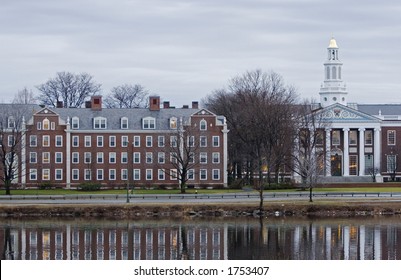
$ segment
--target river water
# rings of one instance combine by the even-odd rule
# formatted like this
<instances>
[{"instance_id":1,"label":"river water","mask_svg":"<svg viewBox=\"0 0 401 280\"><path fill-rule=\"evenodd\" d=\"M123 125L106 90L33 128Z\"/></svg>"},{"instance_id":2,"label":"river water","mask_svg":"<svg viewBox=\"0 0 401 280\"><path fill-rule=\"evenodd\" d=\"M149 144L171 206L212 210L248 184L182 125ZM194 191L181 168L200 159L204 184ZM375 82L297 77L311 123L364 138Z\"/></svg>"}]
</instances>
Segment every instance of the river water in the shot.
<instances>
[{"instance_id":1,"label":"river water","mask_svg":"<svg viewBox=\"0 0 401 280\"><path fill-rule=\"evenodd\" d=\"M378 216L376 217L346 218L315 218L273 217L261 219L253 218L192 218L176 220L172 219L140 219L136 220L106 219L84 219L80 218L62 219L0 219L0 245L1 259L36 260L86 260L173 260L182 259L219 260L223 259L236 260L357 260L401 260L401 216Z\"/></svg>"}]
</instances>

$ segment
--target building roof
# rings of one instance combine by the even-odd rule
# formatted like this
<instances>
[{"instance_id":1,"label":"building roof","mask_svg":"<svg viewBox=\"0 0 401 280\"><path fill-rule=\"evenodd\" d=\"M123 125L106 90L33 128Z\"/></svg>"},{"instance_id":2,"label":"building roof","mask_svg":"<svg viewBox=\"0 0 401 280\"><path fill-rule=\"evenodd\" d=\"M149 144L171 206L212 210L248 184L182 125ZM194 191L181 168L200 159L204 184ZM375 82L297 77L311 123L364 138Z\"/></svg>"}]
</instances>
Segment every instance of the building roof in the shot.
<instances>
[{"instance_id":1,"label":"building roof","mask_svg":"<svg viewBox=\"0 0 401 280\"><path fill-rule=\"evenodd\" d=\"M367 114L376 116L385 115L390 116L401 115L401 104L358 104L357 107L358 110Z\"/></svg>"}]
</instances>

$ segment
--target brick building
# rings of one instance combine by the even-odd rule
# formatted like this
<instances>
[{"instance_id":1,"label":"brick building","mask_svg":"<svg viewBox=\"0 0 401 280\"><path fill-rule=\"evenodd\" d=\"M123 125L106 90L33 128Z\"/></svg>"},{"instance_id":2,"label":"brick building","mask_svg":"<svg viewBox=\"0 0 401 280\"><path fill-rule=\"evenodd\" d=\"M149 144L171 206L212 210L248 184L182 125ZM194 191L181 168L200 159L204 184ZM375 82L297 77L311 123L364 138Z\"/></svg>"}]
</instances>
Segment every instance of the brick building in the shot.
<instances>
[{"instance_id":1,"label":"brick building","mask_svg":"<svg viewBox=\"0 0 401 280\"><path fill-rule=\"evenodd\" d=\"M35 187L44 183L65 188L75 187L84 182L98 182L107 187L119 187L128 184L136 186L178 186L177 172L177 164L174 164L175 158L186 147L191 150L191 167L188 171L188 186L225 186L227 182L227 128L225 118L214 114L208 110L199 108L198 102L193 102L192 107L186 106L179 108L170 107L169 102L160 103L160 96L149 97L149 108L119 109L110 109L102 108L102 96L93 96L91 100L85 104L85 108L50 108L28 105L17 105L26 108L22 127L25 133L21 140L18 174L12 183L30 187ZM8 119L14 119L11 112ZM179 142L181 137L186 138Z\"/></svg>"}]
</instances>

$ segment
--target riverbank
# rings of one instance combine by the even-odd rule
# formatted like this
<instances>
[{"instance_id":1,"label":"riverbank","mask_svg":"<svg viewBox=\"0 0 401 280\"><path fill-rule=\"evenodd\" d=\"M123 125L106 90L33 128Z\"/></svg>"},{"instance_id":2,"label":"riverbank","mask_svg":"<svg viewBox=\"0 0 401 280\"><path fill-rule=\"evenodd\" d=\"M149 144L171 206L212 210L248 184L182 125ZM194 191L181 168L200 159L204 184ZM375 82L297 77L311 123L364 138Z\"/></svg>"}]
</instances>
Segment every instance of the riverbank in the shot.
<instances>
[{"instance_id":1,"label":"riverbank","mask_svg":"<svg viewBox=\"0 0 401 280\"><path fill-rule=\"evenodd\" d=\"M329 217L333 216L346 217L377 215L401 215L401 202L397 201L387 201L368 200L364 201L319 201L311 203L306 201L291 201L266 203L262 214L258 210L258 203L216 203L194 204L178 204L165 203L151 204L153 203L136 205L132 203L128 204L59 204L56 205L42 204L9 205L5 204L0 205L0 216L3 217L112 217L120 218L149 217L205 217L209 216L218 217L270 216L292 216Z\"/></svg>"}]
</instances>

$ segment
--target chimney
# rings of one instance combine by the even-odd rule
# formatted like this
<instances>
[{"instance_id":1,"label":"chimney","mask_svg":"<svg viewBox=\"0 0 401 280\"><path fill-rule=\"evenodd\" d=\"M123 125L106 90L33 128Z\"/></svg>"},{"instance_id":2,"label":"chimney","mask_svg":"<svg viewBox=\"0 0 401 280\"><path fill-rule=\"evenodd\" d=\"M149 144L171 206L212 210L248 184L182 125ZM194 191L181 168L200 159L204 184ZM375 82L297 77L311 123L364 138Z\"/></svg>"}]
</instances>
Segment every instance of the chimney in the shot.
<instances>
[{"instance_id":1,"label":"chimney","mask_svg":"<svg viewBox=\"0 0 401 280\"><path fill-rule=\"evenodd\" d=\"M102 108L102 96L92 96L91 99L91 106L92 110L101 110Z\"/></svg>"},{"instance_id":2,"label":"chimney","mask_svg":"<svg viewBox=\"0 0 401 280\"><path fill-rule=\"evenodd\" d=\"M149 99L149 104L150 102L149 107L150 111L159 111L160 109L160 97L158 96L150 96Z\"/></svg>"},{"instance_id":3,"label":"chimney","mask_svg":"<svg viewBox=\"0 0 401 280\"><path fill-rule=\"evenodd\" d=\"M91 108L91 101L85 101L85 108Z\"/></svg>"},{"instance_id":4,"label":"chimney","mask_svg":"<svg viewBox=\"0 0 401 280\"><path fill-rule=\"evenodd\" d=\"M57 101L56 106L56 108L63 108L63 101Z\"/></svg>"},{"instance_id":5,"label":"chimney","mask_svg":"<svg viewBox=\"0 0 401 280\"><path fill-rule=\"evenodd\" d=\"M164 101L163 104L163 108L165 109L169 109L170 107L170 102L168 101Z\"/></svg>"},{"instance_id":6,"label":"chimney","mask_svg":"<svg viewBox=\"0 0 401 280\"><path fill-rule=\"evenodd\" d=\"M184 109L188 109L190 107L187 105L183 105L182 109L183 108Z\"/></svg>"},{"instance_id":7,"label":"chimney","mask_svg":"<svg viewBox=\"0 0 401 280\"><path fill-rule=\"evenodd\" d=\"M192 109L199 109L199 105L198 101L192 101Z\"/></svg>"}]
</instances>

